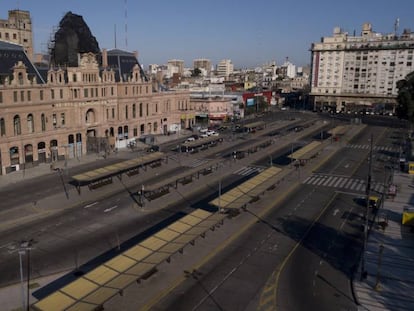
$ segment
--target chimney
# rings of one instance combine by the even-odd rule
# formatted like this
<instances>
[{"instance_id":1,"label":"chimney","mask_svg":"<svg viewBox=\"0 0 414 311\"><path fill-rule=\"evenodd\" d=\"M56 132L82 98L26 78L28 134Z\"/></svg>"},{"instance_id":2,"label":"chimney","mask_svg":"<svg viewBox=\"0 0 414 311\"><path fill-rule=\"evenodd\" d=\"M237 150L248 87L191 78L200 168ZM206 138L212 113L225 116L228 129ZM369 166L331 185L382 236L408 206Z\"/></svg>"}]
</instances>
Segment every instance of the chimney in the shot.
<instances>
[{"instance_id":1,"label":"chimney","mask_svg":"<svg viewBox=\"0 0 414 311\"><path fill-rule=\"evenodd\" d=\"M107 68L108 66L107 51L108 50L104 49L102 51L102 64L103 68Z\"/></svg>"}]
</instances>

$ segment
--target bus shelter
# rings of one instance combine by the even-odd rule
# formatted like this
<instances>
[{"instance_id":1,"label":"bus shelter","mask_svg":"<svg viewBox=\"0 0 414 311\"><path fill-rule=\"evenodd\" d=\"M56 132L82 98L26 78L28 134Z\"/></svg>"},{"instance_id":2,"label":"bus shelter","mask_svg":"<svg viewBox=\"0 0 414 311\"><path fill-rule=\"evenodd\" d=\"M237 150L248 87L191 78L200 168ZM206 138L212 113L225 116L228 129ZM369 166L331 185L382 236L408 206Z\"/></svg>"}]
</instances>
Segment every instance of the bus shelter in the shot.
<instances>
[{"instance_id":1,"label":"bus shelter","mask_svg":"<svg viewBox=\"0 0 414 311\"><path fill-rule=\"evenodd\" d=\"M263 193L268 189L272 187L277 181L275 177L283 170L277 167L272 166L250 179L244 182L238 186L230 190L209 202L210 205L217 207L220 211L224 210L224 211L232 209L239 209L245 207L249 203L255 201L261 193Z\"/></svg>"},{"instance_id":2,"label":"bus shelter","mask_svg":"<svg viewBox=\"0 0 414 311\"><path fill-rule=\"evenodd\" d=\"M139 173L139 169L141 168L145 169L149 165L153 167L161 165L161 162L165 157L164 153L160 152L154 152L140 157L124 161L109 165L89 171L79 174L72 176L73 181L80 193L80 187L84 185L88 185L90 189L93 189L112 183L112 178L115 176L121 177L123 173L128 174L126 175L131 176Z\"/></svg>"},{"instance_id":3,"label":"bus shelter","mask_svg":"<svg viewBox=\"0 0 414 311\"><path fill-rule=\"evenodd\" d=\"M299 149L288 156L291 160L296 162L296 165L304 165L309 159L314 157L319 151L322 145L320 141L312 141L312 142Z\"/></svg>"},{"instance_id":4,"label":"bus shelter","mask_svg":"<svg viewBox=\"0 0 414 311\"><path fill-rule=\"evenodd\" d=\"M222 224L226 215L218 213L212 213L201 209L197 209L186 215L118 255L87 272L80 277L44 297L32 305L32 310L41 311L77 310L87 311L104 310L104 303L117 294L122 295L125 288L135 283L139 283L158 271L156 267L164 262L170 262L170 258L177 253L183 253L183 249L189 244L194 244L197 238L204 237L207 231L212 230Z\"/></svg>"}]
</instances>

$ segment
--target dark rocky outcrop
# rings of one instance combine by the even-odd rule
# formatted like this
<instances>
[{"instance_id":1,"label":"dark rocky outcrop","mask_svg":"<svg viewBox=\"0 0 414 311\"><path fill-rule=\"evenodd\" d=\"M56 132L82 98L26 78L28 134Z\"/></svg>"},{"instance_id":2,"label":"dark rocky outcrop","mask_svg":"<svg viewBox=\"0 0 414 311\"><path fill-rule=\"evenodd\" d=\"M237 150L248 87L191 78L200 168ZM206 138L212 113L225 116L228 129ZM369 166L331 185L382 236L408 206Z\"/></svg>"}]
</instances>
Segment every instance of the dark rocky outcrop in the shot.
<instances>
[{"instance_id":1,"label":"dark rocky outcrop","mask_svg":"<svg viewBox=\"0 0 414 311\"><path fill-rule=\"evenodd\" d=\"M101 53L96 39L92 34L89 28L85 22L82 16L74 14L71 12L67 12L60 22L58 31L55 33L54 42L51 52L51 63L56 66L67 66L74 67L78 66L78 53L84 53L91 52L97 54Z\"/></svg>"}]
</instances>

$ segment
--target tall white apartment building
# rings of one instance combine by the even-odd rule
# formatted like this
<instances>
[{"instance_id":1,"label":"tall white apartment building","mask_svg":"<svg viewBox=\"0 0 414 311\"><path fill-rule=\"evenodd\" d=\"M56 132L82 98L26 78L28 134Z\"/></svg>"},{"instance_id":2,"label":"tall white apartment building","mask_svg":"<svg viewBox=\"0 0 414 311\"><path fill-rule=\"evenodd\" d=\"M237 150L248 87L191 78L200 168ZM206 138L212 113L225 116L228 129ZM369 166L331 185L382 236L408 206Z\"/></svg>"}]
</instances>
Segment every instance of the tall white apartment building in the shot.
<instances>
[{"instance_id":1,"label":"tall white apartment building","mask_svg":"<svg viewBox=\"0 0 414 311\"><path fill-rule=\"evenodd\" d=\"M171 73L171 77L173 73L177 73L181 75L185 74L184 73L184 62L183 60L173 59L172 60L168 60L167 64L169 73Z\"/></svg>"},{"instance_id":2,"label":"tall white apartment building","mask_svg":"<svg viewBox=\"0 0 414 311\"><path fill-rule=\"evenodd\" d=\"M234 69L234 65L233 65L231 60L227 59L220 61L217 66L217 75L220 76L225 77L229 77L229 75L233 73Z\"/></svg>"},{"instance_id":3,"label":"tall white apartment building","mask_svg":"<svg viewBox=\"0 0 414 311\"><path fill-rule=\"evenodd\" d=\"M286 59L285 63L280 67L284 68L285 74L287 77L292 79L296 77L296 66L287 59Z\"/></svg>"},{"instance_id":4,"label":"tall white apartment building","mask_svg":"<svg viewBox=\"0 0 414 311\"><path fill-rule=\"evenodd\" d=\"M320 43L313 43L311 49L311 95L314 101L314 108L325 110L351 110L355 111L367 108L374 108L378 105L390 109L395 107L398 90L396 86L397 82L414 70L413 56L414 52L414 33L406 28L401 35L397 35L397 30L393 33L384 35L373 31L370 23L364 23L360 36L350 35L339 28L335 28L332 37L323 37Z\"/></svg>"}]
</instances>

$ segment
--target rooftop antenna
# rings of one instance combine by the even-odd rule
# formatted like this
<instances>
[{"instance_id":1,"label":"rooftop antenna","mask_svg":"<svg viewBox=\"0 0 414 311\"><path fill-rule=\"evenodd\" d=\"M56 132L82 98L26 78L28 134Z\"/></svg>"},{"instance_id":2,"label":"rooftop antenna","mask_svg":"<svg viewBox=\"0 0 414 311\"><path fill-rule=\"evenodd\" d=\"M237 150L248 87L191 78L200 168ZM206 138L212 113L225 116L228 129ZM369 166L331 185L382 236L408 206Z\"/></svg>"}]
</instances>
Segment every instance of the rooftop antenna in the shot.
<instances>
[{"instance_id":1,"label":"rooftop antenna","mask_svg":"<svg viewBox=\"0 0 414 311\"><path fill-rule=\"evenodd\" d=\"M396 38L397 36L397 34L399 26L399 18L396 18L394 25L394 34Z\"/></svg>"},{"instance_id":2,"label":"rooftop antenna","mask_svg":"<svg viewBox=\"0 0 414 311\"><path fill-rule=\"evenodd\" d=\"M127 0L125 0L125 45L127 50L128 48L128 41L127 37L128 39L127 32Z\"/></svg>"},{"instance_id":3,"label":"rooftop antenna","mask_svg":"<svg viewBox=\"0 0 414 311\"><path fill-rule=\"evenodd\" d=\"M117 44L116 29L116 24L114 24L114 46L115 50L117 48Z\"/></svg>"}]
</instances>

